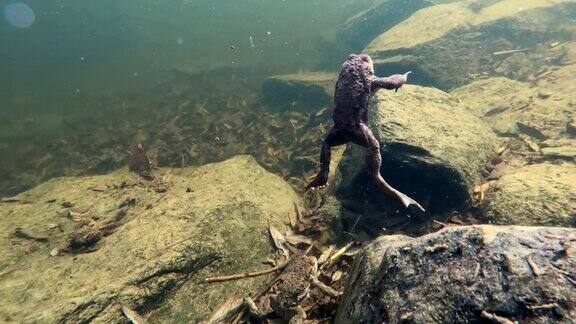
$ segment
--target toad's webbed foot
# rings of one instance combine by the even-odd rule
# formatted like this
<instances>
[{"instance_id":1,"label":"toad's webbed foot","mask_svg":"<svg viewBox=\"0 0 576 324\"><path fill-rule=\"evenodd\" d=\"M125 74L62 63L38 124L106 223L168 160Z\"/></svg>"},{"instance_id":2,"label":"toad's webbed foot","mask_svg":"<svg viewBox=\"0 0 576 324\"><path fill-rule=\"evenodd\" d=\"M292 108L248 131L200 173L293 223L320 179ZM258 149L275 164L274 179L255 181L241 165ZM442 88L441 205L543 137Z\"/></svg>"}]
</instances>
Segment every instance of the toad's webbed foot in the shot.
<instances>
[{"instance_id":1,"label":"toad's webbed foot","mask_svg":"<svg viewBox=\"0 0 576 324\"><path fill-rule=\"evenodd\" d=\"M408 211L410 215L415 217L418 219L425 215L425 209L417 202L413 199L404 194L399 192L398 198Z\"/></svg>"},{"instance_id":2,"label":"toad's webbed foot","mask_svg":"<svg viewBox=\"0 0 576 324\"><path fill-rule=\"evenodd\" d=\"M399 198L404 206L407 208L411 208L411 206L413 206L419 209L420 211L425 212L425 209L417 202L413 199L404 194L400 193Z\"/></svg>"},{"instance_id":3,"label":"toad's webbed foot","mask_svg":"<svg viewBox=\"0 0 576 324\"><path fill-rule=\"evenodd\" d=\"M308 184L305 190L307 191L311 189L315 189L329 185L328 184L328 173L320 172L315 178L315 179Z\"/></svg>"}]
</instances>

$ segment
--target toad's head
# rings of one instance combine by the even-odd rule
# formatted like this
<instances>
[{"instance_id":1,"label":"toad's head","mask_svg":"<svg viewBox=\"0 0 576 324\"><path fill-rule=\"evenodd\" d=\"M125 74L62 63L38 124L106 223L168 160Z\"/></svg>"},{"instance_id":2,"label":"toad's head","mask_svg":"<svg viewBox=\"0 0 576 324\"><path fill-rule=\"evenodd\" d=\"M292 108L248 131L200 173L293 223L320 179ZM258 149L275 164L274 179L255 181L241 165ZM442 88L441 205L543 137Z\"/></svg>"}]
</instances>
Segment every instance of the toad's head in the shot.
<instances>
[{"instance_id":1,"label":"toad's head","mask_svg":"<svg viewBox=\"0 0 576 324\"><path fill-rule=\"evenodd\" d=\"M347 61L352 62L356 65L360 67L364 70L367 75L373 75L374 73L374 69L373 62L371 58L368 54L350 54Z\"/></svg>"}]
</instances>

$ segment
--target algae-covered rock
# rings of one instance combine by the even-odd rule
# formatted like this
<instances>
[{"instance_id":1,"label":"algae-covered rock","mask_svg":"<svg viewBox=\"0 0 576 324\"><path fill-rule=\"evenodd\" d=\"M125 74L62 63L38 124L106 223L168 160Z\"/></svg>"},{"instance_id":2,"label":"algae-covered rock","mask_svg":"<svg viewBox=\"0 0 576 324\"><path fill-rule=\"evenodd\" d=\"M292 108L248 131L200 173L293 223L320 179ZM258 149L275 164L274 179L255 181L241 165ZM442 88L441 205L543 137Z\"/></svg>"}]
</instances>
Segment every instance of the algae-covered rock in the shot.
<instances>
[{"instance_id":1,"label":"algae-covered rock","mask_svg":"<svg viewBox=\"0 0 576 324\"><path fill-rule=\"evenodd\" d=\"M576 86L572 79L576 76L576 64L562 67L546 73L530 83L517 81L503 77L494 77L478 80L453 90L451 93L459 98L470 112L487 122L498 134L506 136L514 136L520 133L525 133L538 140L565 138L570 136L570 123L576 111Z\"/></svg>"},{"instance_id":2,"label":"algae-covered rock","mask_svg":"<svg viewBox=\"0 0 576 324\"><path fill-rule=\"evenodd\" d=\"M323 105L329 104L333 95L334 87L337 78L336 74L329 72L310 72L285 75L272 76L266 79L262 86L262 98L265 103L272 105L298 104L303 107L317 107Z\"/></svg>"},{"instance_id":3,"label":"algae-covered rock","mask_svg":"<svg viewBox=\"0 0 576 324\"><path fill-rule=\"evenodd\" d=\"M0 239L0 321L15 322L119 322L122 316L119 305L126 305L156 321L177 323L198 321L211 312L211 308L234 294L243 296L263 282L266 277L209 285L201 283L206 276L234 273L262 268L262 263L272 252L266 233L268 221L281 229L288 212L293 210L295 203L301 206L300 198L280 177L270 174L257 164L252 157L240 156L222 162L197 168L165 169L156 172L156 179L162 179L162 183L151 184L124 169L107 175L77 178L57 178L0 203L0 227L5 230ZM80 228L107 229L106 234L99 237L85 253L66 253L70 234ZM161 309L149 314L161 304Z\"/></svg>"},{"instance_id":4,"label":"algae-covered rock","mask_svg":"<svg viewBox=\"0 0 576 324\"><path fill-rule=\"evenodd\" d=\"M576 169L576 165L568 163L558 165L546 163L525 166L512 173L507 174L492 186L487 195L489 203L486 208L485 215L489 221L498 224L525 225L566 226L576 226Z\"/></svg>"},{"instance_id":5,"label":"algae-covered rock","mask_svg":"<svg viewBox=\"0 0 576 324\"><path fill-rule=\"evenodd\" d=\"M498 74L520 79L536 73L542 64L560 64L560 62L551 62L549 52L556 52L555 48L549 48L550 39L558 42L571 41L576 27L573 22L576 11L576 2L569 0L542 1L538 0L505 0L496 2L463 1L428 7L420 10L401 23L388 30L375 39L366 47L365 52L373 57L377 71L404 70L414 70L413 81L425 85L434 85L442 89L449 89L464 84L482 74Z\"/></svg>"},{"instance_id":6,"label":"algae-covered rock","mask_svg":"<svg viewBox=\"0 0 576 324\"><path fill-rule=\"evenodd\" d=\"M541 151L542 155L550 159L561 159L576 163L576 139L563 139L553 140L549 139L541 142Z\"/></svg>"},{"instance_id":7,"label":"algae-covered rock","mask_svg":"<svg viewBox=\"0 0 576 324\"><path fill-rule=\"evenodd\" d=\"M339 308L335 323L397 323L402 322L425 323L468 323L488 321L492 314L514 321L546 323L561 322L572 322L576 317L576 292L573 279L576 274L576 254L573 249L576 230L567 228L504 226L476 226L452 227L415 239L402 236L382 236L356 255Z\"/></svg>"},{"instance_id":8,"label":"algae-covered rock","mask_svg":"<svg viewBox=\"0 0 576 324\"><path fill-rule=\"evenodd\" d=\"M378 91L373 100L370 115L371 122L370 127L381 144L382 163L381 174L391 185L418 200L432 213L461 207L467 203L470 197L469 193L480 177L480 170L493 153L493 146L498 142L495 134L480 120L470 114L450 95L440 90L416 86L405 86L396 93L389 91ZM381 205L385 209L390 208L392 201L383 197L366 174L364 167L364 149L350 144L339 167L340 178L338 193L343 199L355 199L366 196L376 205Z\"/></svg>"},{"instance_id":9,"label":"algae-covered rock","mask_svg":"<svg viewBox=\"0 0 576 324\"><path fill-rule=\"evenodd\" d=\"M567 132L570 137L576 137L576 114L573 114L567 124L566 127Z\"/></svg>"},{"instance_id":10,"label":"algae-covered rock","mask_svg":"<svg viewBox=\"0 0 576 324\"><path fill-rule=\"evenodd\" d=\"M358 14L346 21L339 32L339 38L357 50L360 50L376 37L407 18L415 12L423 8L433 5L433 2L426 0L392 0L385 1Z\"/></svg>"}]
</instances>

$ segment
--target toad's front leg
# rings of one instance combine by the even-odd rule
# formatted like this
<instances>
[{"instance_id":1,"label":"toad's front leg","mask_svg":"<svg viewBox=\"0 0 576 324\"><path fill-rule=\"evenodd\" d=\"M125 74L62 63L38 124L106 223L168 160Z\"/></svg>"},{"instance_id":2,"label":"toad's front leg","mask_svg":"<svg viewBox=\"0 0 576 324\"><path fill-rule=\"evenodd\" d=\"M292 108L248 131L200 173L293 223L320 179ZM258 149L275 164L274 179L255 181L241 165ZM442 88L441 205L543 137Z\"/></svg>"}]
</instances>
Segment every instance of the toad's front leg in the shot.
<instances>
[{"instance_id":1,"label":"toad's front leg","mask_svg":"<svg viewBox=\"0 0 576 324\"><path fill-rule=\"evenodd\" d=\"M307 317L305 312L303 308L302 307L298 305L292 309L291 308L292 316L289 321L289 324L302 324L306 318Z\"/></svg>"},{"instance_id":2,"label":"toad's front leg","mask_svg":"<svg viewBox=\"0 0 576 324\"><path fill-rule=\"evenodd\" d=\"M332 147L344 144L349 140L344 136L343 131L335 127L333 127L328 133L326 137L323 142L320 155L320 170L313 181L309 183L305 190L321 187L327 185L329 176L330 169L331 151Z\"/></svg>"},{"instance_id":3,"label":"toad's front leg","mask_svg":"<svg viewBox=\"0 0 576 324\"><path fill-rule=\"evenodd\" d=\"M408 75L413 72L409 71L404 74L395 74L388 77L382 77L372 76L370 81L371 87L371 92L375 92L379 89L395 90L396 91L404 85L407 81Z\"/></svg>"},{"instance_id":4,"label":"toad's front leg","mask_svg":"<svg viewBox=\"0 0 576 324\"><path fill-rule=\"evenodd\" d=\"M284 319L289 321L289 324L302 324L307 317L306 313L303 308L299 305L290 305L288 308L280 299L279 301L277 297L273 297L270 299L270 303L275 313L280 316Z\"/></svg>"}]
</instances>

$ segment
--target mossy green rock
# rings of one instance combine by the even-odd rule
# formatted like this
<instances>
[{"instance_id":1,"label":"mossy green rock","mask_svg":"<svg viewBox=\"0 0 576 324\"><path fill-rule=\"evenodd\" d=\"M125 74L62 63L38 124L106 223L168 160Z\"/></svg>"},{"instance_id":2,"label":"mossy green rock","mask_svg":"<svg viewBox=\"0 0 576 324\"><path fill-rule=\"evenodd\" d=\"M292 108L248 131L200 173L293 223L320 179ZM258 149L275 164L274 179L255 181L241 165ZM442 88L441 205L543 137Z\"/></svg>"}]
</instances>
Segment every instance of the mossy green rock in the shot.
<instances>
[{"instance_id":1,"label":"mossy green rock","mask_svg":"<svg viewBox=\"0 0 576 324\"><path fill-rule=\"evenodd\" d=\"M288 212L293 211L294 203L301 205L300 197L281 178L266 171L250 156L238 156L220 163L210 164L199 168L165 169L158 171L157 177L164 179L167 188L154 190L135 175L124 169L107 175L77 178L57 178L19 195L13 201L0 203L0 226L5 232L0 238L0 321L13 322L92 322L105 323L126 321L120 310L120 305L126 305L154 320L173 323L195 322L207 316L214 306L234 294L242 296L262 284L266 277L209 285L201 283L205 277L259 269L272 250L267 235L268 220L282 231ZM99 222L115 217L120 209L126 212L119 227L110 235L102 238L93 253L51 255L52 249L64 246L69 233L84 223ZM35 237L46 237L46 243L11 234L17 228Z\"/></svg>"},{"instance_id":2,"label":"mossy green rock","mask_svg":"<svg viewBox=\"0 0 576 324\"><path fill-rule=\"evenodd\" d=\"M466 111L464 107L450 95L437 89L409 85L401 88L397 93L390 91L379 91L373 99L370 118L370 127L381 145L382 164L381 174L393 186L419 201L431 212L441 212L465 206L470 198L470 191L480 178L480 172L493 153L493 147L498 141L497 137L487 125ZM390 205L393 201L384 198L382 193L377 190L365 172L365 156L364 149L350 144L338 169L338 196L347 199L355 199L365 196L378 205L378 201L384 203L383 208L387 209L393 206L402 210L400 204Z\"/></svg>"},{"instance_id":3,"label":"mossy green rock","mask_svg":"<svg viewBox=\"0 0 576 324\"><path fill-rule=\"evenodd\" d=\"M399 73L408 70L414 70L413 81L423 85L433 85L442 89L450 89L464 84L483 74L506 75L521 79L525 73L517 75L517 71L524 69L528 64L533 68L526 73L535 73L548 56L547 51L549 40L570 41L576 28L572 19L576 13L576 2L569 0L542 1L538 0L504 0L502 1L464 1L428 7L420 10L402 22L385 32L375 39L365 48L365 52L373 57L377 72L381 74ZM502 53L508 50L520 50L520 52ZM541 55L532 56L536 52L542 52Z\"/></svg>"},{"instance_id":4,"label":"mossy green rock","mask_svg":"<svg viewBox=\"0 0 576 324\"><path fill-rule=\"evenodd\" d=\"M389 0L378 4L362 12L347 20L343 25L338 34L339 39L351 46L356 51L360 50L376 37L402 21L418 10L433 5L433 1L423 0Z\"/></svg>"},{"instance_id":5,"label":"mossy green rock","mask_svg":"<svg viewBox=\"0 0 576 324\"><path fill-rule=\"evenodd\" d=\"M512 173L507 174L493 185L486 196L489 202L486 208L485 214L489 221L496 224L527 225L564 226L576 226L576 165L571 163L557 164L542 163L525 166Z\"/></svg>"},{"instance_id":6,"label":"mossy green rock","mask_svg":"<svg viewBox=\"0 0 576 324\"><path fill-rule=\"evenodd\" d=\"M475 81L461 87L454 89L451 93L460 99L466 108L473 114L482 119L493 128L496 133L505 136L515 136L521 133L525 133L535 139L541 140L571 137L571 124L576 115L576 85L573 81L576 76L576 63L555 69L537 78L530 83L517 81L504 77L491 77Z\"/></svg>"}]
</instances>

